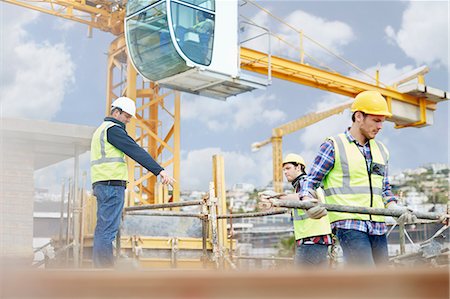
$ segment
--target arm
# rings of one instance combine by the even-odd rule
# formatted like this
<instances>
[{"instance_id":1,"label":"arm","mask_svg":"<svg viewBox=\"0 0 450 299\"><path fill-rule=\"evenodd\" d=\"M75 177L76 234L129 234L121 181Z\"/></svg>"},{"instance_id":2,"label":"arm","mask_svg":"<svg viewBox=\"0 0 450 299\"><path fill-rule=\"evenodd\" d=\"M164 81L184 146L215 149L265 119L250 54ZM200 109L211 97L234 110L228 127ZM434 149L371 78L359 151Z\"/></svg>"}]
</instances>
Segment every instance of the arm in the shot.
<instances>
[{"instance_id":1,"label":"arm","mask_svg":"<svg viewBox=\"0 0 450 299\"><path fill-rule=\"evenodd\" d=\"M151 172L156 176L160 174L164 169L143 149L128 135L124 129L118 126L111 126L107 131L107 136L108 142L123 152L138 163Z\"/></svg>"},{"instance_id":2,"label":"arm","mask_svg":"<svg viewBox=\"0 0 450 299\"><path fill-rule=\"evenodd\" d=\"M321 146L319 152L314 161L310 171L307 177L303 183L300 191L299 192L299 197L311 197L312 192L319 187L325 177L330 171L334 166L334 160L335 162L334 153L334 143L330 140L326 140Z\"/></svg>"}]
</instances>

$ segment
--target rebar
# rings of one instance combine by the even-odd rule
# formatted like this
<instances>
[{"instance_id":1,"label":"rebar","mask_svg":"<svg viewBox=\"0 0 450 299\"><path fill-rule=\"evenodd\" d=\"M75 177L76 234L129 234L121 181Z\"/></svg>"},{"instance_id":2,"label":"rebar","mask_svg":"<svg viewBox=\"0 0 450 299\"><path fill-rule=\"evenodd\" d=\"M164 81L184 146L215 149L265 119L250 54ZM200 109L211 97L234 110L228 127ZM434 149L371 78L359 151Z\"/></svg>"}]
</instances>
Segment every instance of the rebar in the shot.
<instances>
[{"instance_id":1,"label":"rebar","mask_svg":"<svg viewBox=\"0 0 450 299\"><path fill-rule=\"evenodd\" d=\"M203 218L206 216L205 215L197 213L180 212L170 211L150 211L146 212L132 212L126 213L126 215L141 216L159 216L178 217L190 217Z\"/></svg>"},{"instance_id":2,"label":"rebar","mask_svg":"<svg viewBox=\"0 0 450 299\"><path fill-rule=\"evenodd\" d=\"M257 217L275 215L284 214L289 212L289 209L281 209L283 210L271 211L259 212L243 213L229 214L221 215L217 215L218 220L219 219L234 218L246 218Z\"/></svg>"},{"instance_id":3,"label":"rebar","mask_svg":"<svg viewBox=\"0 0 450 299\"><path fill-rule=\"evenodd\" d=\"M304 202L296 200L273 200L273 206L277 207L294 208L307 209L311 208L316 205L324 206L328 211L337 212L341 212L362 214L381 215L394 217L398 217L405 213L410 211L406 208L387 209L385 208L371 208L367 207L351 206L331 204L316 203L308 202ZM416 215L418 219L440 220L443 215L450 219L450 215L427 212L414 211L414 215Z\"/></svg>"},{"instance_id":4,"label":"rebar","mask_svg":"<svg viewBox=\"0 0 450 299\"><path fill-rule=\"evenodd\" d=\"M131 211L146 210L154 209L167 208L179 207L186 206L202 205L203 204L203 200L196 200L192 201L176 202L172 203L154 204L138 206L134 206L123 208L126 213Z\"/></svg>"}]
</instances>

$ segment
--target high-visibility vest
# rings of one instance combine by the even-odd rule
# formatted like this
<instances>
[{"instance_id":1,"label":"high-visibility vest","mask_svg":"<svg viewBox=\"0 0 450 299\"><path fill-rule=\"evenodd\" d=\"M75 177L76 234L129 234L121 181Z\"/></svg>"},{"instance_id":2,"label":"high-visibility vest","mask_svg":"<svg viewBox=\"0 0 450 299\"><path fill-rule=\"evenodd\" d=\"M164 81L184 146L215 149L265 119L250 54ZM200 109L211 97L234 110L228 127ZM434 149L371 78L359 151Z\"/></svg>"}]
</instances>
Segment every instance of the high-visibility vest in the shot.
<instances>
[{"instance_id":1,"label":"high-visibility vest","mask_svg":"<svg viewBox=\"0 0 450 299\"><path fill-rule=\"evenodd\" d=\"M355 142L350 142L344 133L337 136L328 138L334 142L335 161L334 165L323 181L326 201L326 203L331 204L366 207L385 208L382 197L383 187L383 180L389 155L385 146L380 142L371 139L369 142L372 159L370 170L367 166L366 159L359 149ZM353 213L329 212L329 218L331 222L348 219L359 220L369 220L379 222L385 222L384 216L357 214Z\"/></svg>"},{"instance_id":2,"label":"high-visibility vest","mask_svg":"<svg viewBox=\"0 0 450 299\"><path fill-rule=\"evenodd\" d=\"M110 121L104 121L97 129L94 133L91 142L91 182L94 183L98 181L119 180L128 181L128 171L124 153L108 142L107 137L107 129L117 124Z\"/></svg>"},{"instance_id":3,"label":"high-visibility vest","mask_svg":"<svg viewBox=\"0 0 450 299\"><path fill-rule=\"evenodd\" d=\"M295 239L297 240L310 237L325 235L331 234L331 229L329 219L327 215L319 219L310 219L303 209L293 209L292 216L293 216L294 232ZM317 188L316 192L319 201L324 202L324 197L322 188Z\"/></svg>"}]
</instances>

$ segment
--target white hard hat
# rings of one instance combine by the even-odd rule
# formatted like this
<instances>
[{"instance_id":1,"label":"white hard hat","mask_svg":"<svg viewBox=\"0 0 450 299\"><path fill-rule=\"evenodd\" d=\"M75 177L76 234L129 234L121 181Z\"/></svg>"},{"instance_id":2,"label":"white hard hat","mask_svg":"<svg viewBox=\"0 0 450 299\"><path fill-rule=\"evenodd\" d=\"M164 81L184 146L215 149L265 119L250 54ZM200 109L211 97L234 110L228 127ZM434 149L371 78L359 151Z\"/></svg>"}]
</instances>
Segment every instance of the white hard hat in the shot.
<instances>
[{"instance_id":1,"label":"white hard hat","mask_svg":"<svg viewBox=\"0 0 450 299\"><path fill-rule=\"evenodd\" d=\"M112 103L111 108L119 108L123 111L135 117L136 107L135 102L129 98L127 97L119 97Z\"/></svg>"}]
</instances>

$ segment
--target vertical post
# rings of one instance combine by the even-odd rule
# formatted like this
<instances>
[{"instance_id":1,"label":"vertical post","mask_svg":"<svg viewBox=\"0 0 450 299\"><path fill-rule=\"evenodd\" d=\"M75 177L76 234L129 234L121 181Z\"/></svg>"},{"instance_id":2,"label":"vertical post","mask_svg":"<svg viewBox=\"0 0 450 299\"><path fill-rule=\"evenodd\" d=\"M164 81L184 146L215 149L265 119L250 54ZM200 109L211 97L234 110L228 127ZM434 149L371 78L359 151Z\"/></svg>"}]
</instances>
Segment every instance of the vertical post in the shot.
<instances>
[{"instance_id":1,"label":"vertical post","mask_svg":"<svg viewBox=\"0 0 450 299\"><path fill-rule=\"evenodd\" d=\"M173 184L173 192L172 194L173 198L173 202L179 202L180 198L180 181L179 183L180 175L180 93L176 91L175 95L174 108L174 121L173 150L173 177L177 180Z\"/></svg>"},{"instance_id":2,"label":"vertical post","mask_svg":"<svg viewBox=\"0 0 450 299\"><path fill-rule=\"evenodd\" d=\"M79 185L79 149L78 145L75 145L74 169L74 196L73 219L73 228L74 232L73 241L73 266L78 269L80 262L79 256L80 250L80 234L81 222L80 215L81 205Z\"/></svg>"},{"instance_id":3,"label":"vertical post","mask_svg":"<svg viewBox=\"0 0 450 299\"><path fill-rule=\"evenodd\" d=\"M72 208L71 203L73 195L72 189L73 189L72 179L70 178L69 177L68 190L68 194L67 213L67 220L66 239L66 243L67 247L70 243L72 241L70 240L71 236L71 210ZM69 254L70 250L68 248L66 251L66 265L68 264L69 258Z\"/></svg>"},{"instance_id":4,"label":"vertical post","mask_svg":"<svg viewBox=\"0 0 450 299\"><path fill-rule=\"evenodd\" d=\"M202 258L203 268L207 268L207 261L208 257L207 250L208 227L208 221L207 217L208 213L208 208L206 200L205 199L202 205L202 212L203 218L201 219L202 221Z\"/></svg>"},{"instance_id":5,"label":"vertical post","mask_svg":"<svg viewBox=\"0 0 450 299\"><path fill-rule=\"evenodd\" d=\"M136 87L137 73L132 64L130 59L128 59L127 64L127 77L126 96L133 100L136 100L137 90L136 92ZM130 205L135 206L136 193L134 181L135 181L135 170L136 162L132 159L127 158L128 172L128 177L129 177L128 181L130 182L128 190L129 201ZM136 119L133 117L127 126L127 131L132 138L136 138ZM135 114L138 115L138 109Z\"/></svg>"},{"instance_id":6,"label":"vertical post","mask_svg":"<svg viewBox=\"0 0 450 299\"><path fill-rule=\"evenodd\" d=\"M215 196L214 184L212 181L209 186L209 197L208 201L209 211L209 217L211 228L211 239L213 250L213 259L218 270L221 266L220 257L220 250L218 238L217 225L217 215L216 211L217 205L217 199Z\"/></svg>"},{"instance_id":7,"label":"vertical post","mask_svg":"<svg viewBox=\"0 0 450 299\"><path fill-rule=\"evenodd\" d=\"M80 261L79 266L82 266L83 262L84 246L84 236L85 216L85 207L84 209L85 201L85 193L87 174L85 170L83 173L82 180L80 200L80 217L81 221L80 226Z\"/></svg>"},{"instance_id":8,"label":"vertical post","mask_svg":"<svg viewBox=\"0 0 450 299\"><path fill-rule=\"evenodd\" d=\"M213 174L214 184L215 196L218 200L217 207L217 214L223 215L227 213L226 200L225 178L224 169L224 161L223 156L217 155L213 155ZM223 251L227 246L227 219L219 219L218 222L218 228L219 246Z\"/></svg>"},{"instance_id":9,"label":"vertical post","mask_svg":"<svg viewBox=\"0 0 450 299\"><path fill-rule=\"evenodd\" d=\"M400 254L404 254L405 252L405 224L402 222L403 223L399 223L399 236L400 250Z\"/></svg>"},{"instance_id":10,"label":"vertical post","mask_svg":"<svg viewBox=\"0 0 450 299\"><path fill-rule=\"evenodd\" d=\"M271 138L272 144L273 166L273 183L274 191L280 194L283 190L282 185L282 137L273 137Z\"/></svg>"},{"instance_id":11,"label":"vertical post","mask_svg":"<svg viewBox=\"0 0 450 299\"><path fill-rule=\"evenodd\" d=\"M65 193L65 180L63 180L62 183L61 195L60 214L60 220L59 239L58 244L60 248L63 247L63 236L64 218L64 211Z\"/></svg>"},{"instance_id":12,"label":"vertical post","mask_svg":"<svg viewBox=\"0 0 450 299\"><path fill-rule=\"evenodd\" d=\"M300 30L300 63L303 64L304 64L304 44L303 46L304 39L304 35L303 30Z\"/></svg>"}]
</instances>

